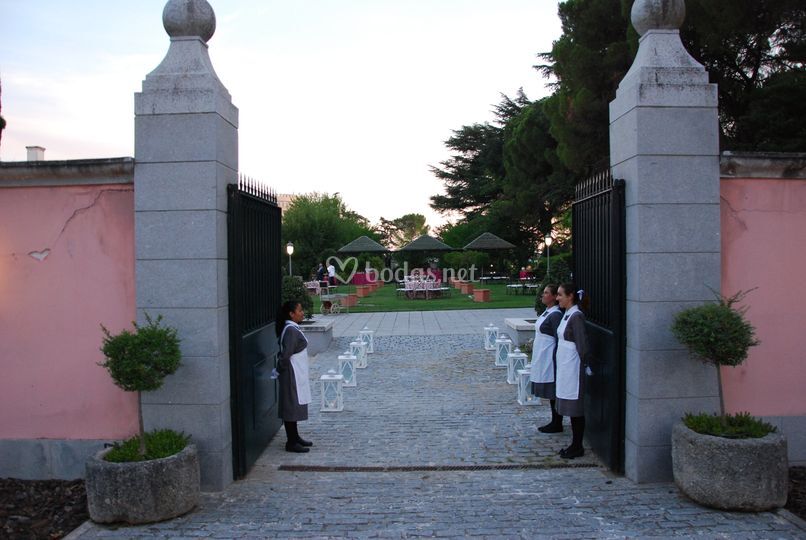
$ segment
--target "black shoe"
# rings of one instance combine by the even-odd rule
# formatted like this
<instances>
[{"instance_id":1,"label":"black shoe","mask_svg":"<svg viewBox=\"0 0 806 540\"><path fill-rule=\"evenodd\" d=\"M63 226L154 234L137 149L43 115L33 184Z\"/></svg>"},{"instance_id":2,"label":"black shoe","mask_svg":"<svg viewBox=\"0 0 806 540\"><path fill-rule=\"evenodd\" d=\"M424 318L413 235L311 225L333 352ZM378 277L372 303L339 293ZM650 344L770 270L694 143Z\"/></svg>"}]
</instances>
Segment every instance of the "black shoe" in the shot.
<instances>
[{"instance_id":1,"label":"black shoe","mask_svg":"<svg viewBox=\"0 0 806 540\"><path fill-rule=\"evenodd\" d=\"M563 432L563 428L562 424L556 424L552 422L538 428L538 431L542 433L558 433Z\"/></svg>"},{"instance_id":2,"label":"black shoe","mask_svg":"<svg viewBox=\"0 0 806 540\"><path fill-rule=\"evenodd\" d=\"M304 447L311 447L313 446L313 442L306 440L301 437L298 437L297 442Z\"/></svg>"},{"instance_id":3,"label":"black shoe","mask_svg":"<svg viewBox=\"0 0 806 540\"><path fill-rule=\"evenodd\" d=\"M297 442L292 443L286 443L285 448L287 452L306 453L310 451L309 448L303 446Z\"/></svg>"},{"instance_id":4,"label":"black shoe","mask_svg":"<svg viewBox=\"0 0 806 540\"><path fill-rule=\"evenodd\" d=\"M560 457L567 459L572 459L584 456L584 447L575 448L569 445L569 447L560 451Z\"/></svg>"}]
</instances>

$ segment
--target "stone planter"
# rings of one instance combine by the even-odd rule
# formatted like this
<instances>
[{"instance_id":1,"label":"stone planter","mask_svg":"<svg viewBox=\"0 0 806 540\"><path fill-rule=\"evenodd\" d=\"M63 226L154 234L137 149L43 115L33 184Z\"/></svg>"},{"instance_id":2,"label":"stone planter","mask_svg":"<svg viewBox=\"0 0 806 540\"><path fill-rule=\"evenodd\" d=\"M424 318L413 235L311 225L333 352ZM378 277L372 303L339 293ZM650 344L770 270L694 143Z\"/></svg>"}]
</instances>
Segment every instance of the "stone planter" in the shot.
<instances>
[{"instance_id":1,"label":"stone planter","mask_svg":"<svg viewBox=\"0 0 806 540\"><path fill-rule=\"evenodd\" d=\"M327 349L331 344L333 337L333 320L325 319L311 319L303 321L301 325L302 330L305 335L308 342L308 354L313 355L317 354Z\"/></svg>"},{"instance_id":2,"label":"stone planter","mask_svg":"<svg viewBox=\"0 0 806 540\"><path fill-rule=\"evenodd\" d=\"M368 296L371 292L370 287L367 285L360 285L355 287L357 297L362 298Z\"/></svg>"},{"instance_id":3,"label":"stone planter","mask_svg":"<svg viewBox=\"0 0 806 540\"><path fill-rule=\"evenodd\" d=\"M101 523L125 522L131 524L138 524L162 521L185 514L198 504L200 495L200 475L197 451L195 445L188 445L184 450L170 457L154 460L130 463L115 463L104 461L103 457L110 449L104 450L89 458L86 464L86 477L85 481L89 514L93 521Z\"/></svg>"},{"instance_id":4,"label":"stone planter","mask_svg":"<svg viewBox=\"0 0 806 540\"><path fill-rule=\"evenodd\" d=\"M772 433L762 438L732 439L700 434L689 429L681 422L674 426L672 434L672 455L674 480L683 493L695 501L706 506L725 510L762 511L784 506L787 500L788 476L787 442L781 433Z\"/></svg>"},{"instance_id":5,"label":"stone planter","mask_svg":"<svg viewBox=\"0 0 806 540\"><path fill-rule=\"evenodd\" d=\"M490 302L490 289L474 289L473 294L474 298L474 302Z\"/></svg>"}]
</instances>

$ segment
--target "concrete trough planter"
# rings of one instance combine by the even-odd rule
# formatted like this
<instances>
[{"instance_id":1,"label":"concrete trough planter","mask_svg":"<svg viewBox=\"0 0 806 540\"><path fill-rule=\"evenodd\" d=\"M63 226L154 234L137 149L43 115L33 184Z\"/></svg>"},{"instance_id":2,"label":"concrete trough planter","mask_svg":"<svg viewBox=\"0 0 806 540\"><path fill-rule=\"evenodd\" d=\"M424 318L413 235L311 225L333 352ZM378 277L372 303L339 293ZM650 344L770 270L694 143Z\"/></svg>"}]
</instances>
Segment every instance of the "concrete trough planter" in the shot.
<instances>
[{"instance_id":1,"label":"concrete trough planter","mask_svg":"<svg viewBox=\"0 0 806 540\"><path fill-rule=\"evenodd\" d=\"M513 340L513 343L517 346L522 346L535 337L535 326L536 318L505 318L505 325L510 329L509 333Z\"/></svg>"},{"instance_id":2,"label":"concrete trough planter","mask_svg":"<svg viewBox=\"0 0 806 540\"><path fill-rule=\"evenodd\" d=\"M761 511L782 507L786 504L788 487L787 441L781 433L772 433L762 438L732 439L696 433L681 422L674 426L672 434L672 448L673 474L675 482L682 492L695 501L703 505L724 510Z\"/></svg>"},{"instance_id":3,"label":"concrete trough planter","mask_svg":"<svg viewBox=\"0 0 806 540\"><path fill-rule=\"evenodd\" d=\"M331 344L333 337L333 321L328 319L316 318L314 319L306 320L300 325L305 335L308 342L308 354L313 355L317 354L327 349Z\"/></svg>"},{"instance_id":4,"label":"concrete trough planter","mask_svg":"<svg viewBox=\"0 0 806 540\"><path fill-rule=\"evenodd\" d=\"M160 459L128 463L115 463L104 461L103 456L111 449L106 449L89 458L86 464L86 477L85 481L89 514L92 520L99 523L110 523L123 522L131 524L139 524L157 522L180 516L197 506L200 496L200 478L198 454L195 445L189 445L178 454Z\"/></svg>"}]
</instances>

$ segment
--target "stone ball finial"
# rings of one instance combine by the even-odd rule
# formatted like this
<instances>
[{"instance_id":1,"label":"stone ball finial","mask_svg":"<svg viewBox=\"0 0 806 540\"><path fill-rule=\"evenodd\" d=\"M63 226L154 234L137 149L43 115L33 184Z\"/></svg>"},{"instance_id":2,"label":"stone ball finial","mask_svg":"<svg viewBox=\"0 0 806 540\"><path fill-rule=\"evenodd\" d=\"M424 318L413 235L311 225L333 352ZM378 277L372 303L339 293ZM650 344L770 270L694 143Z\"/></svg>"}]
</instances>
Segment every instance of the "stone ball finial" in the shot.
<instances>
[{"instance_id":1,"label":"stone ball finial","mask_svg":"<svg viewBox=\"0 0 806 540\"><path fill-rule=\"evenodd\" d=\"M215 33L216 21L214 11L209 3L205 0L169 0L165 6L163 13L163 26L170 37L198 36L206 43Z\"/></svg>"},{"instance_id":2,"label":"stone ball finial","mask_svg":"<svg viewBox=\"0 0 806 540\"><path fill-rule=\"evenodd\" d=\"M633 26L639 35L644 35L648 30L659 29L670 29L675 30L681 27L685 17L685 0L635 0L632 7L631 14L631 18Z\"/></svg>"}]
</instances>

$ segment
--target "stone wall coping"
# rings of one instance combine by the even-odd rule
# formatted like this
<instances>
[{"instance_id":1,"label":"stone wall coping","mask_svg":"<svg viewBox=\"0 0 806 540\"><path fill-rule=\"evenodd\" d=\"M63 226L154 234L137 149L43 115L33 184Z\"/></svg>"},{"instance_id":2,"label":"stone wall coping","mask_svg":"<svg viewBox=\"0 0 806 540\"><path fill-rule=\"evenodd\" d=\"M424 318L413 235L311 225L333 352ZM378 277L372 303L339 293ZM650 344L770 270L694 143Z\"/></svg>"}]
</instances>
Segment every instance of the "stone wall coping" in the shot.
<instances>
[{"instance_id":1,"label":"stone wall coping","mask_svg":"<svg viewBox=\"0 0 806 540\"><path fill-rule=\"evenodd\" d=\"M806 153L751 152L734 152L726 151L721 153L720 162L720 178L727 179L757 178L776 179L806 179Z\"/></svg>"},{"instance_id":2,"label":"stone wall coping","mask_svg":"<svg viewBox=\"0 0 806 540\"><path fill-rule=\"evenodd\" d=\"M0 162L0 187L30 187L84 185L119 184L133 184L134 172L134 158L130 157L113 158L62 160Z\"/></svg>"},{"instance_id":3,"label":"stone wall coping","mask_svg":"<svg viewBox=\"0 0 806 540\"><path fill-rule=\"evenodd\" d=\"M534 319L516 318L505 318L505 325L517 331L527 331L534 330L534 325L537 318L536 316Z\"/></svg>"},{"instance_id":4,"label":"stone wall coping","mask_svg":"<svg viewBox=\"0 0 806 540\"><path fill-rule=\"evenodd\" d=\"M329 331L333 329L334 322L333 320L319 319L315 319L309 323L307 322L300 325L303 333L325 332Z\"/></svg>"}]
</instances>

